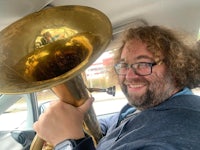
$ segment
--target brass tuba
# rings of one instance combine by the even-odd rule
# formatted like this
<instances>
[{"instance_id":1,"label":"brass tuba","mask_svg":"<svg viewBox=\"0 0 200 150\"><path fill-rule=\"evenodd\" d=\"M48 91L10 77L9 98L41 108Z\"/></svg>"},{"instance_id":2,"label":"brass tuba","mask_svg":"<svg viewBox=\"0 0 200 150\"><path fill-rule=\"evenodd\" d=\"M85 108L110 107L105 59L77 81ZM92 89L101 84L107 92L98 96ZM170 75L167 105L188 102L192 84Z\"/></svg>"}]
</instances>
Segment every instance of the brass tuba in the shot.
<instances>
[{"instance_id":1,"label":"brass tuba","mask_svg":"<svg viewBox=\"0 0 200 150\"><path fill-rule=\"evenodd\" d=\"M99 11L93 8L82 6L61 6L57 7L47 8L29 15L15 22L0 32L0 89L0 93L5 94L29 93L49 88L51 88L60 99L75 106L81 105L90 95L88 88L86 87L81 73L97 59L104 51L108 45L112 37L112 27L110 22L106 15ZM93 138L96 144L101 137L101 132L97 122L93 108L92 107L85 118L84 128ZM41 146L32 145L31 149L41 149ZM41 140L36 136L35 141L41 144Z\"/></svg>"}]
</instances>

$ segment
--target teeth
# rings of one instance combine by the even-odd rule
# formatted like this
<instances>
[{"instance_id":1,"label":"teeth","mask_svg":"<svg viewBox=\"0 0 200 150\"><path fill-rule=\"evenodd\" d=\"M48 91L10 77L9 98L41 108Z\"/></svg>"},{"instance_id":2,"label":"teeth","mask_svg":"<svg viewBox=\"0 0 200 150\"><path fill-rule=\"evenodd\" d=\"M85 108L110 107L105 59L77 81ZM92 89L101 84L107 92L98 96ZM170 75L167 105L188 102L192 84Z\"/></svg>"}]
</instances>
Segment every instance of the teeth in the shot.
<instances>
[{"instance_id":1,"label":"teeth","mask_svg":"<svg viewBox=\"0 0 200 150\"><path fill-rule=\"evenodd\" d=\"M131 88L138 88L143 86L145 85L139 84L135 85L127 85Z\"/></svg>"}]
</instances>

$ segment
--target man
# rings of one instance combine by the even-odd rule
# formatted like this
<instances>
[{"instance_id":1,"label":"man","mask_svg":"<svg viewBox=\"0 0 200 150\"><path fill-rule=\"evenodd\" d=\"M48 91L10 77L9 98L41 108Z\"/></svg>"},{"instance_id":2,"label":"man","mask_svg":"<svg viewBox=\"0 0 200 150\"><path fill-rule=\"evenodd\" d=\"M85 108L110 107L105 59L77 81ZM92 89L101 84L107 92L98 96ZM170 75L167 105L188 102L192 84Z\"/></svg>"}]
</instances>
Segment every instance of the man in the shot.
<instances>
[{"instance_id":1,"label":"man","mask_svg":"<svg viewBox=\"0 0 200 150\"><path fill-rule=\"evenodd\" d=\"M115 66L116 73L118 74L119 80L122 90L128 99L129 105L124 108L109 130L106 134L100 141L96 148L98 150L149 150L156 149L169 150L188 149L195 150L200 149L199 139L200 137L200 97L194 95L189 88L193 88L199 86L200 82L200 55L198 50L190 48L177 38L170 30L156 26L146 26L128 30L123 41L123 44L120 50L119 60ZM35 123L34 128L40 137L54 145L56 150L63 150L72 144L75 150L94 150L95 148L91 138L84 134L82 126L84 115L93 103L92 97L81 106L77 108L59 101L55 103L40 117L39 121ZM136 107L138 111L135 113L131 106ZM129 114L128 117L121 117L123 114Z\"/></svg>"}]
</instances>

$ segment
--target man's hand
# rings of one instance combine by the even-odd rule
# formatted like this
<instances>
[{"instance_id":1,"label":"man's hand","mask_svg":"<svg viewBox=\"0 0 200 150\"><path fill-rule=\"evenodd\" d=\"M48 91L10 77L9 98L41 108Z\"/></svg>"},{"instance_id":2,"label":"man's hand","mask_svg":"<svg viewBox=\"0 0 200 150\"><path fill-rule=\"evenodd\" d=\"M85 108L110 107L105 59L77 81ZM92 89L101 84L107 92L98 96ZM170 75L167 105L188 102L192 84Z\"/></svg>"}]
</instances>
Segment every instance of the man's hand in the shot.
<instances>
[{"instance_id":1,"label":"man's hand","mask_svg":"<svg viewBox=\"0 0 200 150\"><path fill-rule=\"evenodd\" d=\"M40 116L38 121L34 123L34 128L37 133L39 137L46 141L55 146L56 145L62 141L66 139L79 139L84 137L85 135L84 136L83 126L82 128L85 113L88 111L92 104L93 100L93 98L89 98L85 103L79 107L75 107L69 104L59 101L53 102L45 112Z\"/></svg>"}]
</instances>

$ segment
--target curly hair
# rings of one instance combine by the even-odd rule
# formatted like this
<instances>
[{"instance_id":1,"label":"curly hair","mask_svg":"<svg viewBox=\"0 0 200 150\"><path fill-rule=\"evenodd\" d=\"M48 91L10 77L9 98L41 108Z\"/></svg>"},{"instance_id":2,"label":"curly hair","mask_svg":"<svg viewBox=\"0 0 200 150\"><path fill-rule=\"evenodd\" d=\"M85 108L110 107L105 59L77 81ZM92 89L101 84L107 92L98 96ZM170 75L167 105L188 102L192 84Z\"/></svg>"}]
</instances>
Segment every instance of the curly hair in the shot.
<instances>
[{"instance_id":1,"label":"curly hair","mask_svg":"<svg viewBox=\"0 0 200 150\"><path fill-rule=\"evenodd\" d=\"M143 26L141 27L128 29L122 41L122 48L121 46L120 51L122 50L124 45L125 45L126 41L133 39L141 40L142 42L147 44L147 49L154 55L155 59L160 59L160 58L161 53L164 57L164 62L168 68L175 80L176 84L177 87L182 88L186 86L190 88L200 87L200 50L196 47L192 47L183 42L173 31L163 27L155 26ZM121 52L118 54L121 55Z\"/></svg>"}]
</instances>

